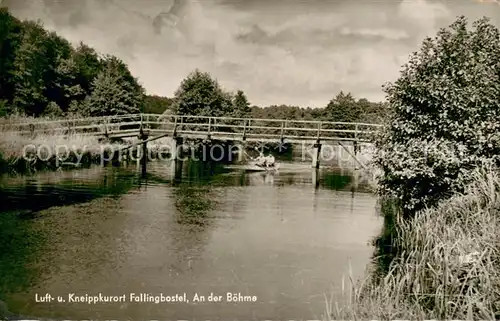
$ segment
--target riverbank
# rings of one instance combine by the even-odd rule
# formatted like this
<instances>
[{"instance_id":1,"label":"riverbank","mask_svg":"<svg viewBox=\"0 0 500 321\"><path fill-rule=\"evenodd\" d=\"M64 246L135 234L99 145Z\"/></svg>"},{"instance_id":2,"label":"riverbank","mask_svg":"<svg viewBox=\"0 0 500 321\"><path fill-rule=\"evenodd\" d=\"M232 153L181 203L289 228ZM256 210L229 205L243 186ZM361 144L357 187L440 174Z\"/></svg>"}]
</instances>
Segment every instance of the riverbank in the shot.
<instances>
[{"instance_id":1,"label":"riverbank","mask_svg":"<svg viewBox=\"0 0 500 321\"><path fill-rule=\"evenodd\" d=\"M96 137L77 135L65 137L54 135L38 135L33 138L26 137L13 133L9 133L3 132L0 141L0 173L24 174L36 171L45 170L53 170L65 167L73 168L89 166L101 162L102 144Z\"/></svg>"},{"instance_id":2,"label":"riverbank","mask_svg":"<svg viewBox=\"0 0 500 321\"><path fill-rule=\"evenodd\" d=\"M474 183L469 186L464 194L457 195L441 203L438 207L421 212L414 220L404 222L394 206L383 206L383 213L386 219L385 230L379 241L379 249L383 244L391 246L379 252L379 258L375 259L366 279L358 284L350 284L350 294L346 297L348 304L343 308L337 308L328 303L328 320L345 320L368 319L383 320L410 319L414 320L441 319L469 320L474 319L498 320L500 316L500 243L500 176L495 169L480 169L474 175ZM384 260L383 255L392 255ZM383 266L390 261L390 266Z\"/></svg>"}]
</instances>

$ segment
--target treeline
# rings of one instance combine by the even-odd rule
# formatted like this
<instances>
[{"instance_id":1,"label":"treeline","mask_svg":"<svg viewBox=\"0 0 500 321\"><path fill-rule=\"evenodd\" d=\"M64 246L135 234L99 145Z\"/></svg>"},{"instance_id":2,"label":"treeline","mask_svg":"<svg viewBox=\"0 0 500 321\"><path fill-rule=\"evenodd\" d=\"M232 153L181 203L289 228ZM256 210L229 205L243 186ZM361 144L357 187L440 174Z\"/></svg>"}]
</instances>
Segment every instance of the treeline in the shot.
<instances>
[{"instance_id":1,"label":"treeline","mask_svg":"<svg viewBox=\"0 0 500 321\"><path fill-rule=\"evenodd\" d=\"M173 98L153 96L148 96L145 111L156 113L163 112L173 114L209 116L222 116L302 120L318 120L344 122L362 122L373 123L380 122L383 118L387 109L387 104L380 102L371 102L366 99L355 99L351 93L341 92L328 102L324 108L302 108L297 106L275 105L266 107L252 106L244 92L239 89L235 94L225 91L213 77L208 73L195 70L184 79Z\"/></svg>"},{"instance_id":2,"label":"treeline","mask_svg":"<svg viewBox=\"0 0 500 321\"><path fill-rule=\"evenodd\" d=\"M252 117L257 118L292 119L297 120L319 120L343 122L354 122L381 123L387 109L387 104L380 102L371 102L366 99L355 99L351 93L341 92L331 99L325 107L321 108L304 108L293 106L282 105L278 106L275 105L263 108L254 106L252 109Z\"/></svg>"},{"instance_id":3,"label":"treeline","mask_svg":"<svg viewBox=\"0 0 500 321\"><path fill-rule=\"evenodd\" d=\"M310 120L378 122L386 109L385 104L369 102L365 99L355 99L352 95L341 92L322 108L303 108L285 105L264 107L252 106L244 92L239 90L234 93L224 90L209 73L195 70L184 79L173 97L163 97L145 94L144 89L122 60L112 55L101 55L92 48L82 43L75 47L54 32L46 31L40 22L28 21L21 21L11 15L6 8L0 8L0 116L16 114L38 117L43 116L96 116L115 115L144 112L149 113L171 113L197 115Z\"/></svg>"},{"instance_id":4,"label":"treeline","mask_svg":"<svg viewBox=\"0 0 500 321\"><path fill-rule=\"evenodd\" d=\"M66 39L44 29L41 23L32 21L21 21L12 16L6 8L0 8L0 115L19 113L31 116L60 116L73 113L89 116L125 114L141 112L144 102L144 89L132 75L125 63L115 56L98 54L95 50L81 43L75 48Z\"/></svg>"}]
</instances>

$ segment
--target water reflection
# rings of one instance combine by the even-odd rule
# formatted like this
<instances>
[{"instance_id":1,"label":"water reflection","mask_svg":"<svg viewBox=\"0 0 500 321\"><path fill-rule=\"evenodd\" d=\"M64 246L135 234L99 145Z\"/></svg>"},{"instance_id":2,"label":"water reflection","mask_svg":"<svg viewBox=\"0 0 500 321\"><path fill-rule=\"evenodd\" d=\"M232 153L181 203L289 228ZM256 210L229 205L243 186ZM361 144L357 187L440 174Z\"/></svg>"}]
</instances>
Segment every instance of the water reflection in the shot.
<instances>
[{"instance_id":1,"label":"water reflection","mask_svg":"<svg viewBox=\"0 0 500 321\"><path fill-rule=\"evenodd\" d=\"M96 168L71 172L37 174L32 177L4 178L0 180L2 207L0 222L0 262L0 277L0 300L5 300L11 311L28 316L73 319L103 318L154 319L246 319L250 316L260 319L313 319L323 312L324 303L323 294L330 294L333 282L338 282L351 261L355 275L361 275L372 251L366 242L378 233L380 223L375 211L375 198L368 194L352 192L353 183L350 177L287 164L278 173L246 173L240 170L228 170L216 164L183 163L181 167L166 163L148 163L148 174L143 178L138 167L116 168ZM56 295L95 293L117 294L142 292L172 294L186 292L190 298L196 293L204 295L240 292L244 295L255 295L260 299L256 303L142 304L124 303L103 305L36 303L33 295L47 292ZM28 211L33 214L30 220L20 219L19 213Z\"/></svg>"},{"instance_id":2,"label":"water reflection","mask_svg":"<svg viewBox=\"0 0 500 321\"><path fill-rule=\"evenodd\" d=\"M208 215L209 211L214 210L216 205L216 201L215 192L206 186L190 186L184 184L173 190L173 194L175 199L175 205L178 212L177 222L180 224L193 224L203 226L208 223Z\"/></svg>"},{"instance_id":3,"label":"water reflection","mask_svg":"<svg viewBox=\"0 0 500 321\"><path fill-rule=\"evenodd\" d=\"M86 202L97 197L106 195L119 196L131 189L140 181L140 176L133 170L125 168L109 167L111 168L95 167L90 169L85 169L73 171L45 172L32 176L20 176L16 177L0 176L0 212L16 210L22 210L32 212L36 212L53 206L57 206L80 203Z\"/></svg>"}]
</instances>

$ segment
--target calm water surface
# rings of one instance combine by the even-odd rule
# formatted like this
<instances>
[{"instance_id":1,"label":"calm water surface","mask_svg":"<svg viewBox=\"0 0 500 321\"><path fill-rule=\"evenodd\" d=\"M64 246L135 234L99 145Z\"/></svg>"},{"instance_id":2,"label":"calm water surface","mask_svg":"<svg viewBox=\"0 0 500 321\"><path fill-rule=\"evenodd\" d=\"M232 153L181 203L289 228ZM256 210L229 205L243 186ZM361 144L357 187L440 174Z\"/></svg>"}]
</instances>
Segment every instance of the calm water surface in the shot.
<instances>
[{"instance_id":1,"label":"calm water surface","mask_svg":"<svg viewBox=\"0 0 500 321\"><path fill-rule=\"evenodd\" d=\"M350 265L355 276L362 276L373 249L367 243L380 232L381 221L376 212L376 199L368 193L353 192L353 183L350 177L324 173L319 174L320 183L317 189L313 183L313 174L308 166L288 164L275 174L247 173L186 165L181 179L173 179L170 165L152 162L147 178L141 179L135 167L99 167L68 172L42 173L30 177L4 178L0 181L0 242L4 244L0 253L0 297L12 313L38 318L65 319L197 320L302 319L320 318L325 309L325 296L340 295L342 276L348 274ZM106 295L127 295L127 302L93 304L36 302L36 295L43 296L47 293L68 299L68 293L95 295L100 292ZM172 295L186 293L189 303L133 303L128 301L129 293L140 293ZM211 293L225 297L227 292L256 296L257 302L192 303L195 293L208 297Z\"/></svg>"}]
</instances>

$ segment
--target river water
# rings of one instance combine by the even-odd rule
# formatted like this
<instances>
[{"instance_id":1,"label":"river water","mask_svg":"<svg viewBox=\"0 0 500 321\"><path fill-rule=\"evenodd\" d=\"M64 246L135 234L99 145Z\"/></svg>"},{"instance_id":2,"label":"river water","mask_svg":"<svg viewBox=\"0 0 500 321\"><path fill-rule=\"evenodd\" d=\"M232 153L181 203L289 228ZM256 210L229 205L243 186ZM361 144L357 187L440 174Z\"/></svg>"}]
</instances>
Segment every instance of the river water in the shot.
<instances>
[{"instance_id":1,"label":"river water","mask_svg":"<svg viewBox=\"0 0 500 321\"><path fill-rule=\"evenodd\" d=\"M313 173L308 165L286 164L275 174L251 173L192 164L186 164L181 179L173 180L171 167L165 163L150 163L147 177L141 178L136 167L96 167L74 171L42 173L27 177L3 177L0 181L0 276L0 298L12 313L33 318L80 320L86 319L181 320L319 319L325 313L325 297L341 296L343 276L362 277L373 250L368 242L379 233L382 224L376 210L376 198L355 184L351 176L324 172L318 173L319 184L315 187ZM123 302L89 304L71 302L70 293L78 296L102 294L127 297ZM190 302L130 302L130 293L171 296L185 296ZM226 302L228 292L253 297L256 302ZM46 294L62 297L66 301L36 302L46 299ZM209 302L210 294L222 297L222 302ZM192 302L196 294L205 297L206 302Z\"/></svg>"}]
</instances>

